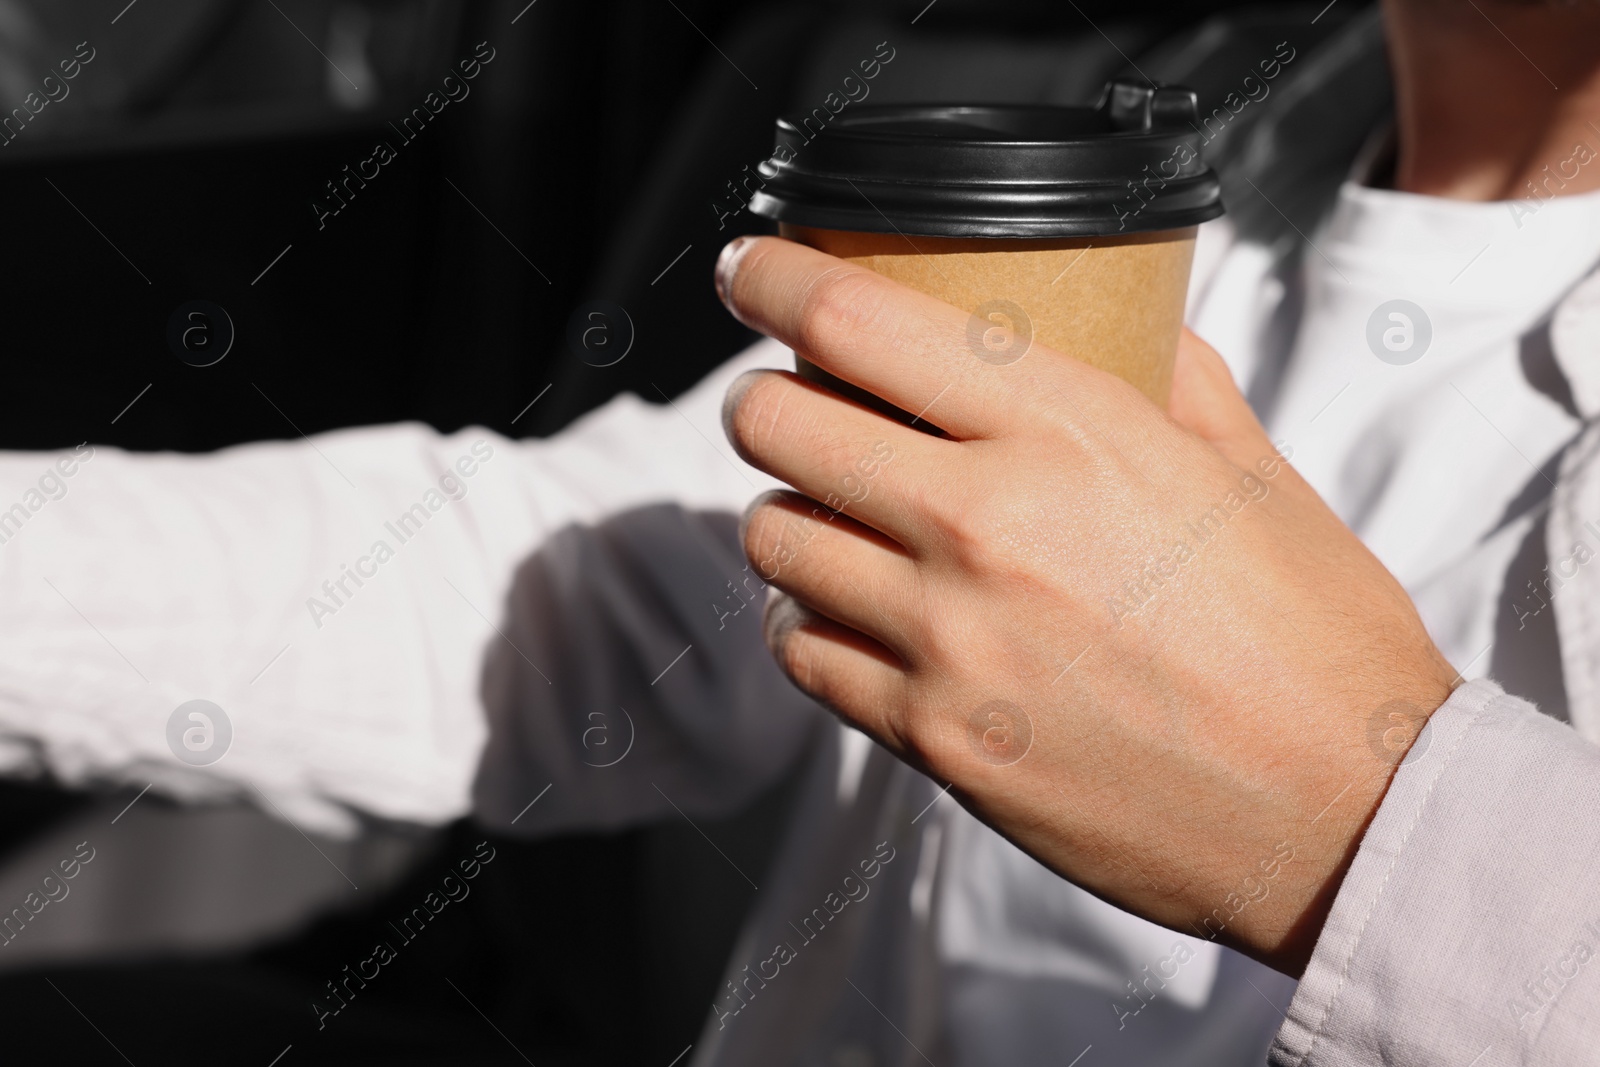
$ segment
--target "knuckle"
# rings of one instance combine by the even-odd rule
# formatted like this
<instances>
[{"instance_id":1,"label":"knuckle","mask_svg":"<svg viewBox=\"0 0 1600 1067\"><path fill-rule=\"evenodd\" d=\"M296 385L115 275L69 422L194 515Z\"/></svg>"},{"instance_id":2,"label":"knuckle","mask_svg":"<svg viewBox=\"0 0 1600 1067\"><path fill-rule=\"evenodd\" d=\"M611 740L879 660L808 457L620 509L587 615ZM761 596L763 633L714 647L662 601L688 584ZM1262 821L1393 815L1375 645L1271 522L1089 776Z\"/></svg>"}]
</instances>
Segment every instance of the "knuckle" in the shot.
<instances>
[{"instance_id":1,"label":"knuckle","mask_svg":"<svg viewBox=\"0 0 1600 1067\"><path fill-rule=\"evenodd\" d=\"M909 636L917 659L922 663L944 673L963 661L965 647L964 634L951 617L930 612L915 621Z\"/></svg>"},{"instance_id":2,"label":"knuckle","mask_svg":"<svg viewBox=\"0 0 1600 1067\"><path fill-rule=\"evenodd\" d=\"M884 307L884 289L880 279L864 269L851 266L838 266L823 272L807 288L799 304L799 317L796 327L796 341L803 352L815 353L831 351L853 334L880 321Z\"/></svg>"},{"instance_id":3,"label":"knuckle","mask_svg":"<svg viewBox=\"0 0 1600 1067\"><path fill-rule=\"evenodd\" d=\"M913 765L922 767L935 776L949 780L960 773L960 767L950 756L950 746L945 740L941 731L936 728L924 716L913 716L897 730L897 738L902 750L908 754Z\"/></svg>"},{"instance_id":4,"label":"knuckle","mask_svg":"<svg viewBox=\"0 0 1600 1067\"><path fill-rule=\"evenodd\" d=\"M922 529L939 529L948 527L959 518L962 508L951 486L936 484L926 479L911 477L901 477L897 474L890 483L899 507L910 521Z\"/></svg>"},{"instance_id":5,"label":"knuckle","mask_svg":"<svg viewBox=\"0 0 1600 1067\"><path fill-rule=\"evenodd\" d=\"M1036 553L1040 538L1038 508L1013 499L1006 489L996 489L964 502L960 508L950 509L941 523L945 553L958 570L989 589L1008 595L1030 586L1038 580Z\"/></svg>"},{"instance_id":6,"label":"knuckle","mask_svg":"<svg viewBox=\"0 0 1600 1067\"><path fill-rule=\"evenodd\" d=\"M914 710L898 719L893 726L894 739L899 749L907 754L914 765L921 766L937 777L949 781L961 776L963 769L959 729L949 708L941 706L936 710L926 708Z\"/></svg>"},{"instance_id":7,"label":"knuckle","mask_svg":"<svg viewBox=\"0 0 1600 1067\"><path fill-rule=\"evenodd\" d=\"M964 570L986 571L993 560L997 538L1006 539L1014 527L1008 508L992 492L977 498L965 501L962 507L950 509L942 518L941 523L947 550Z\"/></svg>"}]
</instances>

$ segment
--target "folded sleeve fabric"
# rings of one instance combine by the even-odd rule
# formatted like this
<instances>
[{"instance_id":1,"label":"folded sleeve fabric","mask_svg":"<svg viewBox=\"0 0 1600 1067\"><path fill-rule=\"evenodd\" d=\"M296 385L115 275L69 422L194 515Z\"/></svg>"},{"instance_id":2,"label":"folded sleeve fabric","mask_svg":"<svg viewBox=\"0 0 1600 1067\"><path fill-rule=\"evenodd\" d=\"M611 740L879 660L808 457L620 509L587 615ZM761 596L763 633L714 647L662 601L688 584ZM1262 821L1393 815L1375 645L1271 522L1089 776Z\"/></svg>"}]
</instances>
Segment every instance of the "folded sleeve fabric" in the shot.
<instances>
[{"instance_id":1,"label":"folded sleeve fabric","mask_svg":"<svg viewBox=\"0 0 1600 1067\"><path fill-rule=\"evenodd\" d=\"M725 811L777 776L801 749L818 713L774 667L760 640L760 581L747 570L736 539L737 517L754 494L777 483L739 461L723 438L719 416L726 385L742 371L792 359L780 345L758 344L669 405L622 396L550 440L512 441L478 428L443 436L417 424L366 428L197 455L137 455L88 445L55 453L0 454L0 754L0 773L51 773L72 784L107 780L187 798L244 796L308 829L349 833L364 814L433 824L476 812L516 832L609 827L665 814ZM199 767L176 757L169 727L178 706L197 698L215 703L231 736L220 759Z\"/></svg>"},{"instance_id":2,"label":"folded sleeve fabric","mask_svg":"<svg viewBox=\"0 0 1600 1067\"><path fill-rule=\"evenodd\" d=\"M1273 1067L1405 1064L1411 1067L1476 1067L1594 1063L1600 1055L1600 748L1488 681L1463 685L1434 716L1398 772L1358 850L1270 1056Z\"/></svg>"}]
</instances>

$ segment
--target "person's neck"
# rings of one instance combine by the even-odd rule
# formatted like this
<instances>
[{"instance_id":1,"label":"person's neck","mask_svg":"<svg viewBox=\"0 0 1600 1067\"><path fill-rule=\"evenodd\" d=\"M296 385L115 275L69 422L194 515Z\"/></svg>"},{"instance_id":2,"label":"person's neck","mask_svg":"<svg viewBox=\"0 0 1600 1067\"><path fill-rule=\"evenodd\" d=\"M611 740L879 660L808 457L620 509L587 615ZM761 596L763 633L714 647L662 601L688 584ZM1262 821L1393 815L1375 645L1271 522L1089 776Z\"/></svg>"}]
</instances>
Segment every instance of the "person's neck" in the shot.
<instances>
[{"instance_id":1,"label":"person's neck","mask_svg":"<svg viewBox=\"0 0 1600 1067\"><path fill-rule=\"evenodd\" d=\"M1600 2L1521 4L1493 0L1383 0L1395 81L1398 146L1394 183L1398 190L1453 199L1479 201L1569 195L1600 189Z\"/></svg>"}]
</instances>

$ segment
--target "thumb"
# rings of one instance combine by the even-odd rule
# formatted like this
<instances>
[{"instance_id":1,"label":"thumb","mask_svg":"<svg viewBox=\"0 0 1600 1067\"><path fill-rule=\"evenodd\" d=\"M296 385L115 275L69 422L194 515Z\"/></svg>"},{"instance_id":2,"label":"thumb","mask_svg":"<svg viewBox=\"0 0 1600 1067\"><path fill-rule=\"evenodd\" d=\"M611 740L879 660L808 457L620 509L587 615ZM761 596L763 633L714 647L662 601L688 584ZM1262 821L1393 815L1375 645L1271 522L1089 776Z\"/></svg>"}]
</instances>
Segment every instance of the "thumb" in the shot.
<instances>
[{"instance_id":1,"label":"thumb","mask_svg":"<svg viewBox=\"0 0 1600 1067\"><path fill-rule=\"evenodd\" d=\"M1217 352L1185 326L1180 337L1168 413L1177 423L1204 439L1237 466L1247 469L1275 450L1264 429L1234 382L1230 370Z\"/></svg>"}]
</instances>

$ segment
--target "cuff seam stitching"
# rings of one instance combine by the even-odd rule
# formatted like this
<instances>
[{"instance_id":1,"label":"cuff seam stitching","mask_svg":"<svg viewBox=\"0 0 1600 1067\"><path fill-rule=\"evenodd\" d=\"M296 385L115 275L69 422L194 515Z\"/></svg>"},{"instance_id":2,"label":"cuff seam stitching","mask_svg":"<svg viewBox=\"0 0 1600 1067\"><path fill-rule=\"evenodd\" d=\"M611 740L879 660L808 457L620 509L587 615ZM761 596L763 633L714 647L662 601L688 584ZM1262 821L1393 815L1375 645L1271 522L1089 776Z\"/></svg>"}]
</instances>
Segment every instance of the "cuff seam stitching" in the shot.
<instances>
[{"instance_id":1,"label":"cuff seam stitching","mask_svg":"<svg viewBox=\"0 0 1600 1067\"><path fill-rule=\"evenodd\" d=\"M1382 879L1368 904L1365 914L1346 953L1337 983L1329 996L1305 1054L1297 1060L1296 1064L1305 1064L1310 1060L1318 1042L1324 1035L1335 1005L1345 985L1353 958L1374 912L1408 842L1421 819L1433 792L1451 759L1474 727L1484 717L1481 710L1467 722L1445 756L1423 795L1417 803L1410 820Z\"/></svg>"}]
</instances>

